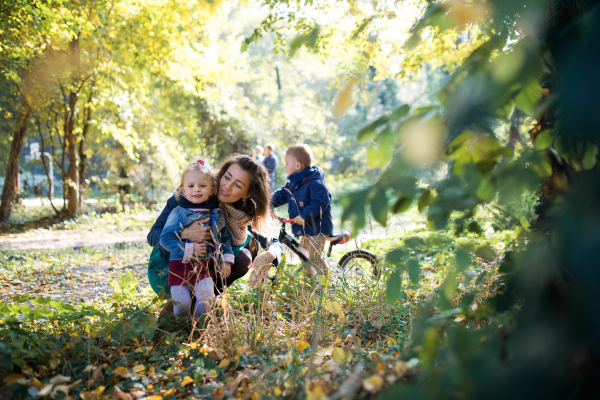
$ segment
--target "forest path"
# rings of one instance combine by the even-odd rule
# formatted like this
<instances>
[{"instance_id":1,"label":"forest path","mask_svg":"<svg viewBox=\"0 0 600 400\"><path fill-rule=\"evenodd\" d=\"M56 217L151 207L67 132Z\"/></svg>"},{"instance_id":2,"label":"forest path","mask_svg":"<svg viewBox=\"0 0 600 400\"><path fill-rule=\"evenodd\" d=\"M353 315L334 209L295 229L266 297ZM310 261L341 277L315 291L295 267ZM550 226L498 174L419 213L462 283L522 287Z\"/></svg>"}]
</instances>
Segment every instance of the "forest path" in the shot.
<instances>
[{"instance_id":1,"label":"forest path","mask_svg":"<svg viewBox=\"0 0 600 400\"><path fill-rule=\"evenodd\" d=\"M37 229L28 232L16 234L8 234L0 236L0 250L37 249L51 249L74 248L84 246L89 247L93 246L112 245L119 243L145 243L148 231L132 231L116 233L102 233L61 230L54 231L46 229Z\"/></svg>"}]
</instances>

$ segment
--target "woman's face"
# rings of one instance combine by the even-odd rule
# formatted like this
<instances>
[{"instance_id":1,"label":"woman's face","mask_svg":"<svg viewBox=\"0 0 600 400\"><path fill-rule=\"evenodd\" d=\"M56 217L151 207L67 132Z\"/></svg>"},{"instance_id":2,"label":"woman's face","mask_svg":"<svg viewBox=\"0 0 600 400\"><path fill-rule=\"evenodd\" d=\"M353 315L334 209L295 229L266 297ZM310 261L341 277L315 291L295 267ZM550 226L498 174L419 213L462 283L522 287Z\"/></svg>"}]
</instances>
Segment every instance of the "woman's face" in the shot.
<instances>
[{"instance_id":1,"label":"woman's face","mask_svg":"<svg viewBox=\"0 0 600 400\"><path fill-rule=\"evenodd\" d=\"M218 200L224 203L233 203L241 199L245 199L249 197L248 191L251 182L251 178L250 174L238 165L234 163L227 170L221 179L219 183Z\"/></svg>"}]
</instances>

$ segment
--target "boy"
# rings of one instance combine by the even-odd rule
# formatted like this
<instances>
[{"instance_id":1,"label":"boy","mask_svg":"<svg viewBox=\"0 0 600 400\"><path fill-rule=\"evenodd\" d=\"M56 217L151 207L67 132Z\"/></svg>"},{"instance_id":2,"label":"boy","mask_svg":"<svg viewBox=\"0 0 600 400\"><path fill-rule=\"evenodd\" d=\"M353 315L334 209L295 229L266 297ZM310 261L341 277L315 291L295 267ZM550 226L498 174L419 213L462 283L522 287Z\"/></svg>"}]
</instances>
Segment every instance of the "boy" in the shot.
<instances>
[{"instance_id":1,"label":"boy","mask_svg":"<svg viewBox=\"0 0 600 400\"><path fill-rule=\"evenodd\" d=\"M270 176L271 191L273 191L275 186L275 177L278 161L277 157L273 154L274 146L272 143L267 143L264 148L264 157L262 161Z\"/></svg>"},{"instance_id":2,"label":"boy","mask_svg":"<svg viewBox=\"0 0 600 400\"><path fill-rule=\"evenodd\" d=\"M289 183L274 193L271 202L272 207L278 207L288 203L289 218L295 218L292 229L295 236L302 236L301 246L307 250L314 261L313 266L317 269L316 273L327 276L327 266L321 256L327 240L326 238L332 234L333 228L331 209L331 195L325 184L325 177L321 168L312 166L313 155L309 146L305 144L298 144L287 148L285 155L285 170L288 176ZM312 275L309 270L305 272Z\"/></svg>"}]
</instances>

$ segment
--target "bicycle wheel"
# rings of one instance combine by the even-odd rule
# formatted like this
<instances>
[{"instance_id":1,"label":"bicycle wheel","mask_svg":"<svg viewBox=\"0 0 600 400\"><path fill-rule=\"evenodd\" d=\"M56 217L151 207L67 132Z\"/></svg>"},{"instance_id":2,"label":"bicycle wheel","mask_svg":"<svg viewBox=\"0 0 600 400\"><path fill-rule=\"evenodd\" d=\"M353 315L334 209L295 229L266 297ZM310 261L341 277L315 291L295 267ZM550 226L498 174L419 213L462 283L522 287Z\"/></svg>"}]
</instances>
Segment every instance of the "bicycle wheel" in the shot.
<instances>
[{"instance_id":1,"label":"bicycle wheel","mask_svg":"<svg viewBox=\"0 0 600 400\"><path fill-rule=\"evenodd\" d=\"M338 266L342 274L345 279L361 279L370 273L372 273L375 278L378 278L380 272L377 263L378 263L377 258L374 254L364 250L354 250L345 254L339 261Z\"/></svg>"}]
</instances>

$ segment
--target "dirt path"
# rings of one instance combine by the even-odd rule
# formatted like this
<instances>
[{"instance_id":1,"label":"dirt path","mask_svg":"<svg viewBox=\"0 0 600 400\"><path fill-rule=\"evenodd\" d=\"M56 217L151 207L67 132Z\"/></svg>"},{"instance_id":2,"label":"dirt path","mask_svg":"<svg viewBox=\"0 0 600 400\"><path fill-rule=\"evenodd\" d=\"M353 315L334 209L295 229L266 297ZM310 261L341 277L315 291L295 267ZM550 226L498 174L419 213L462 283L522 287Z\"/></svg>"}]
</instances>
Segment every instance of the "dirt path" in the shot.
<instances>
[{"instance_id":1,"label":"dirt path","mask_svg":"<svg viewBox=\"0 0 600 400\"><path fill-rule=\"evenodd\" d=\"M70 248L84 246L89 247L89 246L112 245L119 243L146 243L147 231L97 234L93 232L81 232L64 230L56 231L45 230L33 230L25 233L0 236L0 250L15 249L51 249Z\"/></svg>"}]
</instances>

